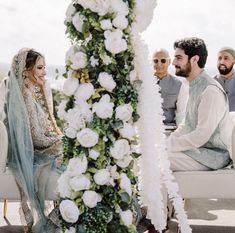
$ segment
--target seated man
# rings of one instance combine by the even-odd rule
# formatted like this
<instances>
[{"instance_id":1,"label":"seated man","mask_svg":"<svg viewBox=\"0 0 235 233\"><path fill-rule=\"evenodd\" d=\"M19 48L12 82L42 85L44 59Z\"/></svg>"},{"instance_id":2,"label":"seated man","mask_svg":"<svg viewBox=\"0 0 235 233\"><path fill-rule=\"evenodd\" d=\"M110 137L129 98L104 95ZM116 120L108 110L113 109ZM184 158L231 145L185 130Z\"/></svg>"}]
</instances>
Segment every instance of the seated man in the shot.
<instances>
[{"instance_id":1,"label":"seated man","mask_svg":"<svg viewBox=\"0 0 235 233\"><path fill-rule=\"evenodd\" d=\"M222 86L227 94L229 103L229 111L235 111L235 72L233 68L233 67L235 63L235 50L229 47L224 47L219 50L218 55L217 66L219 73L215 78Z\"/></svg>"},{"instance_id":2,"label":"seated man","mask_svg":"<svg viewBox=\"0 0 235 233\"><path fill-rule=\"evenodd\" d=\"M230 118L226 94L221 85L208 75L204 70L208 54L206 46L203 40L198 38L185 38L174 43L175 53L175 57L173 63L176 69L175 74L186 78L189 83L189 97L187 107L187 111L184 123L174 132L171 135L167 140L167 148L172 170L175 171L203 170L218 169L225 167L230 163L230 157L228 149L229 143Z\"/></svg>"},{"instance_id":3,"label":"seated man","mask_svg":"<svg viewBox=\"0 0 235 233\"><path fill-rule=\"evenodd\" d=\"M188 86L183 83L176 77L168 73L168 68L171 62L169 56L169 52L164 49L160 49L155 52L153 56L154 68L154 74L158 80L157 82L161 89L160 92L163 99L163 113L165 118L163 122L166 126L178 126L182 121L185 116L185 111L187 103L188 97Z\"/></svg>"}]
</instances>

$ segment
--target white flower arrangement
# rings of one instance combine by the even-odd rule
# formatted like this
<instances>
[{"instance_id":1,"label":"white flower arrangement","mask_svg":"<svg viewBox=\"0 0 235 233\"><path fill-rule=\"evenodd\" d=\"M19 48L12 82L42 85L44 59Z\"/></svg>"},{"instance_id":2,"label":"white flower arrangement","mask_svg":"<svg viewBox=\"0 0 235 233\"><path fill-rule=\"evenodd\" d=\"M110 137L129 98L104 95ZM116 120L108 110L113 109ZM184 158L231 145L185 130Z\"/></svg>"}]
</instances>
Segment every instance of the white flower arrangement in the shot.
<instances>
[{"instance_id":1,"label":"white flower arrangement","mask_svg":"<svg viewBox=\"0 0 235 233\"><path fill-rule=\"evenodd\" d=\"M88 190L90 187L90 181L88 177L87 177L83 174L80 175L72 178L71 178L69 182L71 189L75 191Z\"/></svg>"},{"instance_id":2,"label":"white flower arrangement","mask_svg":"<svg viewBox=\"0 0 235 233\"><path fill-rule=\"evenodd\" d=\"M75 94L75 98L79 100L84 100L84 101L89 99L94 93L94 88L92 84L90 83L84 83L80 85L79 86Z\"/></svg>"},{"instance_id":3,"label":"white flower arrangement","mask_svg":"<svg viewBox=\"0 0 235 233\"><path fill-rule=\"evenodd\" d=\"M127 211L122 211L120 212L121 220L123 221L124 225L126 225L128 228L131 224L132 226L133 218L133 213L129 210L125 210Z\"/></svg>"},{"instance_id":4,"label":"white flower arrangement","mask_svg":"<svg viewBox=\"0 0 235 233\"><path fill-rule=\"evenodd\" d=\"M116 159L123 159L124 156L129 154L130 152L130 147L129 142L125 139L120 139L116 141L110 149L110 153L113 158Z\"/></svg>"},{"instance_id":5,"label":"white flower arrangement","mask_svg":"<svg viewBox=\"0 0 235 233\"><path fill-rule=\"evenodd\" d=\"M102 199L100 195L94 191L88 190L89 191L85 191L82 197L82 199L85 205L90 208L94 208L97 204L97 203L101 201Z\"/></svg>"},{"instance_id":6,"label":"white flower arrangement","mask_svg":"<svg viewBox=\"0 0 235 233\"><path fill-rule=\"evenodd\" d=\"M79 85L79 83L78 79L70 77L66 79L63 86L63 92L65 95L70 96L74 94Z\"/></svg>"},{"instance_id":7,"label":"white flower arrangement","mask_svg":"<svg viewBox=\"0 0 235 233\"><path fill-rule=\"evenodd\" d=\"M105 20L101 20L100 23L102 29L105 30L111 30L113 27L112 23L110 19L103 19Z\"/></svg>"},{"instance_id":8,"label":"white flower arrangement","mask_svg":"<svg viewBox=\"0 0 235 233\"><path fill-rule=\"evenodd\" d=\"M115 117L118 119L123 120L121 121L126 122L130 120L132 116L133 110L132 106L129 104L125 104L118 106L115 111L116 111Z\"/></svg>"},{"instance_id":9,"label":"white flower arrangement","mask_svg":"<svg viewBox=\"0 0 235 233\"><path fill-rule=\"evenodd\" d=\"M73 223L77 222L78 219L80 214L79 208L77 206L73 201L69 200L64 200L60 203L60 207L59 205L60 212L64 220L69 223Z\"/></svg>"},{"instance_id":10,"label":"white flower arrangement","mask_svg":"<svg viewBox=\"0 0 235 233\"><path fill-rule=\"evenodd\" d=\"M96 113L96 114L99 118L104 119L111 118L113 114L113 110L114 104L110 102L110 96L107 94L105 94L100 100L99 102L95 102L93 105L93 109L92 111Z\"/></svg>"},{"instance_id":11,"label":"white flower arrangement","mask_svg":"<svg viewBox=\"0 0 235 233\"><path fill-rule=\"evenodd\" d=\"M105 38L105 40L104 42L106 50L112 53L113 54L117 54L126 50L127 50L127 42L123 37L123 32L119 29L115 29L117 30L109 31L111 30L106 30L104 34Z\"/></svg>"},{"instance_id":12,"label":"white flower arrangement","mask_svg":"<svg viewBox=\"0 0 235 233\"><path fill-rule=\"evenodd\" d=\"M77 140L83 147L88 148L95 146L97 144L99 137L99 135L94 131L89 128L85 128L83 129L79 132L78 132L77 136Z\"/></svg>"},{"instance_id":13,"label":"white flower arrangement","mask_svg":"<svg viewBox=\"0 0 235 233\"><path fill-rule=\"evenodd\" d=\"M134 126L140 116L137 111L138 101L138 93L135 85L131 85L138 79L139 70L136 66L136 62L132 31L132 26L135 20L134 10L136 4L135 0L73 0L67 9L65 22L69 38L74 42L67 52L65 61L67 78L64 87L67 102L62 104L59 109L61 118L66 121L66 126L64 141L64 164L67 168L58 181L58 189L62 204L65 198L71 199L69 203L73 210L71 215L63 205L61 209L62 223L62 233L84 230L88 233L92 232L99 233L105 232L110 233L120 228L123 233L136 232L133 214L134 206L133 195L136 188L136 178L133 171L134 159L139 156L135 145L138 141ZM79 210L79 215L73 207L74 203Z\"/></svg>"},{"instance_id":14,"label":"white flower arrangement","mask_svg":"<svg viewBox=\"0 0 235 233\"><path fill-rule=\"evenodd\" d=\"M78 157L70 159L67 167L67 174L71 177L77 176L81 175L81 174L86 172L88 163L87 159L85 155L80 156L82 157Z\"/></svg>"},{"instance_id":15,"label":"white flower arrangement","mask_svg":"<svg viewBox=\"0 0 235 233\"><path fill-rule=\"evenodd\" d=\"M78 12L72 17L72 22L77 31L82 32L82 28L84 24L85 17Z\"/></svg>"},{"instance_id":16,"label":"white flower arrangement","mask_svg":"<svg viewBox=\"0 0 235 233\"><path fill-rule=\"evenodd\" d=\"M104 87L108 92L112 92L115 87L116 87L116 83L113 79L112 75L109 74L105 72L101 72L98 77L98 81L102 87Z\"/></svg>"},{"instance_id":17,"label":"white flower arrangement","mask_svg":"<svg viewBox=\"0 0 235 233\"><path fill-rule=\"evenodd\" d=\"M105 185L109 183L110 179L110 174L108 170L106 169L101 169L97 171L94 175L94 182L95 180L96 184L101 185Z\"/></svg>"}]
</instances>

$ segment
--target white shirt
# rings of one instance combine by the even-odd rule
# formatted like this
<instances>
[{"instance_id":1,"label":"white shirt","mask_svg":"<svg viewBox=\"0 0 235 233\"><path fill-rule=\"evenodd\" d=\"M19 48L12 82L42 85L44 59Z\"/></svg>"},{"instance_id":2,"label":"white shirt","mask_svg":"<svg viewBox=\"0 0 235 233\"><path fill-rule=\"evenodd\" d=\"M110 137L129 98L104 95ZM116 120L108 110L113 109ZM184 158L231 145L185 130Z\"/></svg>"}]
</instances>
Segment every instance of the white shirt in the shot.
<instances>
[{"instance_id":1,"label":"white shirt","mask_svg":"<svg viewBox=\"0 0 235 233\"><path fill-rule=\"evenodd\" d=\"M229 139L229 135L232 136L229 132L229 128L232 128L230 122L231 119L229 115L228 108L228 104L224 95L217 87L210 85L204 91L201 96L201 100L198 109L198 122L197 126L194 130L189 133L186 132L186 127L183 122L174 133L167 139L167 147L168 151L174 152L178 152L198 148L206 143L210 138L220 122L224 115L226 116L222 121L223 128L221 126L221 135L222 139L226 145L230 145Z\"/></svg>"},{"instance_id":2,"label":"white shirt","mask_svg":"<svg viewBox=\"0 0 235 233\"><path fill-rule=\"evenodd\" d=\"M188 84L185 83L181 81L182 83L178 96L176 105L175 118L177 127L183 120L185 116L187 101L188 103L189 88Z\"/></svg>"}]
</instances>

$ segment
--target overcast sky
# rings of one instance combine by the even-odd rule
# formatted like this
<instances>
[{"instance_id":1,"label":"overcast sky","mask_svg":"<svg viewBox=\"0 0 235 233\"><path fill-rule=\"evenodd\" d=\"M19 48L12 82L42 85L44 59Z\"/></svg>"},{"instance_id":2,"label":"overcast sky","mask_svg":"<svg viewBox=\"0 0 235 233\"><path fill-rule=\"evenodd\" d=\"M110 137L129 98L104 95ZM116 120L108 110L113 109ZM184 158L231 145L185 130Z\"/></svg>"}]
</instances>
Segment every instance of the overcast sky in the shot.
<instances>
[{"instance_id":1,"label":"overcast sky","mask_svg":"<svg viewBox=\"0 0 235 233\"><path fill-rule=\"evenodd\" d=\"M150 54L157 48L163 47L169 50L172 57L173 55L173 42L177 39L188 36L195 36L203 38L208 46L209 53L208 64L209 69L216 68L216 55L219 48L223 46L231 46L235 48L235 22L234 18L235 0L158 0L158 6L155 10L154 18L151 24L143 35L146 41L149 46ZM43 53L46 57L47 64L51 64L64 65L64 55L70 44L65 35L65 27L63 23L66 9L71 0L0 0L0 62L10 63L13 56L21 47L32 47Z\"/></svg>"}]
</instances>

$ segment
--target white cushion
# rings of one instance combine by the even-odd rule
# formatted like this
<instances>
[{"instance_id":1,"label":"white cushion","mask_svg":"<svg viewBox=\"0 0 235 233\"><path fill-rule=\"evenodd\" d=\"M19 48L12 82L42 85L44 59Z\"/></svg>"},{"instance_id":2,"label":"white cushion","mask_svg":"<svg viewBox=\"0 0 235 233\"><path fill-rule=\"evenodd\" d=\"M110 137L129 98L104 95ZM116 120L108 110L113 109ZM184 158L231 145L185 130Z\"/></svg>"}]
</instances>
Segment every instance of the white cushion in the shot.
<instances>
[{"instance_id":1,"label":"white cushion","mask_svg":"<svg viewBox=\"0 0 235 233\"><path fill-rule=\"evenodd\" d=\"M5 170L7 158L8 144L8 136L6 128L2 121L0 121L0 173L4 172Z\"/></svg>"},{"instance_id":2,"label":"white cushion","mask_svg":"<svg viewBox=\"0 0 235 233\"><path fill-rule=\"evenodd\" d=\"M18 189L16 185L15 179L13 175L9 169L7 168L5 172L0 174L0 187L1 185L0 192L0 199L16 200L20 200L20 195ZM58 195L56 191L57 189L57 181L60 175L54 172L51 172L48 178L48 183L46 189L46 200L56 200L58 199Z\"/></svg>"}]
</instances>

